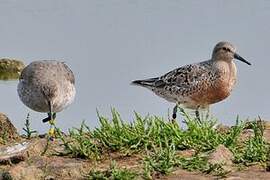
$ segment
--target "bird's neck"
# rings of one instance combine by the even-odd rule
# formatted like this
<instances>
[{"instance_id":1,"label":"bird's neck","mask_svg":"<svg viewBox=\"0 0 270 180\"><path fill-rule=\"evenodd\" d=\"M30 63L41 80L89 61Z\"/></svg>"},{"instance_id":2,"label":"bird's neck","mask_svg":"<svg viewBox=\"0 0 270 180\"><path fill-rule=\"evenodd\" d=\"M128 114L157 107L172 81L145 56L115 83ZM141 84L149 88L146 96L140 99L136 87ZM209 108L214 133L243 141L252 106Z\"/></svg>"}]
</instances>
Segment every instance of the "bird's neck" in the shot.
<instances>
[{"instance_id":1,"label":"bird's neck","mask_svg":"<svg viewBox=\"0 0 270 180\"><path fill-rule=\"evenodd\" d=\"M228 87L232 88L235 85L236 81L237 73L237 69L235 63L232 61L216 60L213 62L213 66L216 70L220 76L220 80L224 83L228 84Z\"/></svg>"},{"instance_id":2,"label":"bird's neck","mask_svg":"<svg viewBox=\"0 0 270 180\"><path fill-rule=\"evenodd\" d=\"M234 62L232 61L234 60L223 60L225 59L219 60L217 59L213 61L213 67L225 73L229 73L232 72L232 73L236 72L236 66Z\"/></svg>"}]
</instances>

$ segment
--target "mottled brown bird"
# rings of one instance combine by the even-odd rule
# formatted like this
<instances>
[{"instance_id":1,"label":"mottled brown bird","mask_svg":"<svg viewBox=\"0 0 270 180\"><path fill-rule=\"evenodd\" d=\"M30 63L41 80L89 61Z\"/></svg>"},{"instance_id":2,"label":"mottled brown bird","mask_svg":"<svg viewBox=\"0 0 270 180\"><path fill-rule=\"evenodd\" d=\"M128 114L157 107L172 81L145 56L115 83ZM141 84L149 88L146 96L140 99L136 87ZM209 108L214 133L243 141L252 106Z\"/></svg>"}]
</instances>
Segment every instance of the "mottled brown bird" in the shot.
<instances>
[{"instance_id":1,"label":"mottled brown bird","mask_svg":"<svg viewBox=\"0 0 270 180\"><path fill-rule=\"evenodd\" d=\"M249 65L252 65L239 55L236 53L236 49L230 42L220 42L213 48L212 56L210 60L183 66L173 70L160 77L133 81L132 84L148 88L157 95L167 100L168 101L176 103L173 112L173 119L175 119L177 111L178 105L182 105L183 107L195 110L197 118L199 119L199 109L209 109L209 105L216 103L223 100L229 96L236 82L237 73L237 69L233 59L237 59Z\"/></svg>"}]
</instances>

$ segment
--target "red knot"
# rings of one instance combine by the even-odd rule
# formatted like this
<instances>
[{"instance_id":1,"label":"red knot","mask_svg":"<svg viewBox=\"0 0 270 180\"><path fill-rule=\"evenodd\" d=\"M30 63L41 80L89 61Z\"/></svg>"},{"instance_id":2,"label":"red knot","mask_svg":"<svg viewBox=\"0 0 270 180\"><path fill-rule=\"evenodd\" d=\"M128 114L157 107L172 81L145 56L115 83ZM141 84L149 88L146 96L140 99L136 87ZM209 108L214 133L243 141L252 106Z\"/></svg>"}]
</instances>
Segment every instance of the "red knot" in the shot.
<instances>
[{"instance_id":1,"label":"red knot","mask_svg":"<svg viewBox=\"0 0 270 180\"><path fill-rule=\"evenodd\" d=\"M75 80L73 72L71 70L65 63L52 60L44 60L42 61L34 61L24 68L20 76L17 90L19 96L21 100L26 106L35 111L40 112L44 112L48 113L48 118L43 119L43 123L49 121L51 125L50 131L52 131L53 121L56 117L56 113L61 111L71 104L73 102L75 95Z\"/></svg>"},{"instance_id":2,"label":"red knot","mask_svg":"<svg viewBox=\"0 0 270 180\"><path fill-rule=\"evenodd\" d=\"M162 76L154 78L133 81L132 84L148 88L156 94L170 102L177 103L173 110L173 118L175 120L178 106L181 105L186 108L195 110L196 116L200 121L199 109L205 109L209 110L209 105L222 101L229 96L236 82L237 69L233 59L237 59L249 65L252 65L239 55L236 53L236 49L230 42L220 42L213 48L212 56L210 60L192 64L186 65L171 71Z\"/></svg>"}]
</instances>

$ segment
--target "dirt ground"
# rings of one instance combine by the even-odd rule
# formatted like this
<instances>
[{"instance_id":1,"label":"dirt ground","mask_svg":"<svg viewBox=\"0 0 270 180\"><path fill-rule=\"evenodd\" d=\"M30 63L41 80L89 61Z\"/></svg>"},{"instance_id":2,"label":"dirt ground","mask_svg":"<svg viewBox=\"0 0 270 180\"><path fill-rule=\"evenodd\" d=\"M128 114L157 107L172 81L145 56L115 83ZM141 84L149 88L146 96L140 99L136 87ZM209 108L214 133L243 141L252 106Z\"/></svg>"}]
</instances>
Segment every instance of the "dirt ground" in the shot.
<instances>
[{"instance_id":1,"label":"dirt ground","mask_svg":"<svg viewBox=\"0 0 270 180\"><path fill-rule=\"evenodd\" d=\"M19 135L14 127L11 123L7 123L8 118L2 114L0 114L0 122L2 130L6 128L7 130L5 136L9 139L2 139L4 143L0 143L0 179L29 180L35 180L44 179L48 180L59 179L86 179L89 172L94 169L99 170L105 170L109 168L113 159L119 168L126 168L138 172L142 171L142 157L139 155L124 156L118 153L110 153L104 154L103 160L98 161L88 160L58 155L64 152L64 149L59 140L50 141L47 151L43 153L47 146L47 139L41 136L41 137L32 138L29 140L20 136ZM268 168L257 165L252 166L246 167L241 170L235 168L228 174L224 177L219 177L199 172L191 172L178 168L173 169L172 173L166 176L158 173L152 175L152 179L165 179L200 180L209 179L246 180L266 180L270 179L270 173L266 169ZM270 141L270 130L266 129L264 135L266 140ZM226 149L219 151L224 153L216 156L219 158L225 158L231 154L225 155ZM189 157L194 152L190 151L185 151L181 152L177 152ZM251 135L248 130L242 137L244 139ZM220 149L224 149L221 146Z\"/></svg>"}]
</instances>

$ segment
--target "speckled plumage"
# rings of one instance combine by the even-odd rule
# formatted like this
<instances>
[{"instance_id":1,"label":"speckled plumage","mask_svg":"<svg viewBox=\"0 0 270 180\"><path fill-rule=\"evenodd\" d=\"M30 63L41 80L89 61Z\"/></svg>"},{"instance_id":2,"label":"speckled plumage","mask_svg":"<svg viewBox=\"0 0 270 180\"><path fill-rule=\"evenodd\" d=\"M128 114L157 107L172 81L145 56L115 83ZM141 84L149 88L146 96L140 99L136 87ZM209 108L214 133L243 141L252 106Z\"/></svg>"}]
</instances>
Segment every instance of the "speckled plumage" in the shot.
<instances>
[{"instance_id":1,"label":"speckled plumage","mask_svg":"<svg viewBox=\"0 0 270 180\"><path fill-rule=\"evenodd\" d=\"M52 60L45 60L43 61L35 61L29 64L22 72L20 77L17 91L20 98L23 103L30 108L36 111L41 112L50 112L50 107L53 113L61 111L73 102L75 95L75 80L74 76L72 72L65 63ZM49 106L51 102L51 107Z\"/></svg>"},{"instance_id":2,"label":"speckled plumage","mask_svg":"<svg viewBox=\"0 0 270 180\"><path fill-rule=\"evenodd\" d=\"M250 63L245 60L237 54L234 46L228 42L219 42L215 47L212 54L212 58L209 60L180 67L169 72L164 75L159 77L142 80L137 80L132 82L132 84L142 86L147 88L154 92L157 95L169 101L182 105L187 108L193 109L204 108L208 108L209 105L220 101L224 99L229 96L236 82L237 71L233 58L238 59L250 65Z\"/></svg>"}]
</instances>

